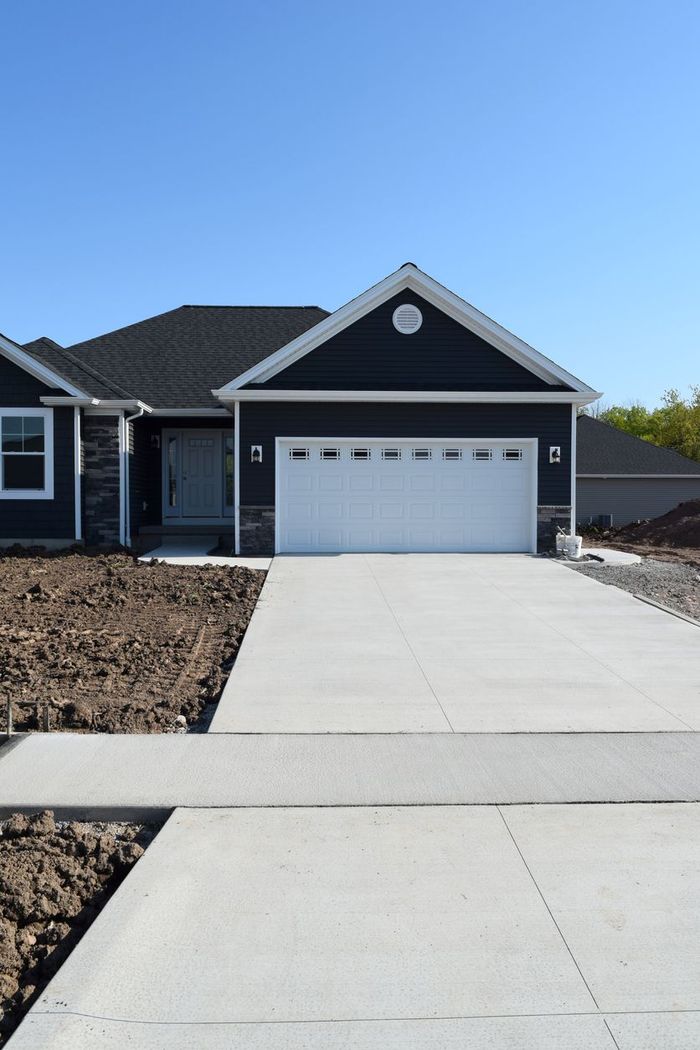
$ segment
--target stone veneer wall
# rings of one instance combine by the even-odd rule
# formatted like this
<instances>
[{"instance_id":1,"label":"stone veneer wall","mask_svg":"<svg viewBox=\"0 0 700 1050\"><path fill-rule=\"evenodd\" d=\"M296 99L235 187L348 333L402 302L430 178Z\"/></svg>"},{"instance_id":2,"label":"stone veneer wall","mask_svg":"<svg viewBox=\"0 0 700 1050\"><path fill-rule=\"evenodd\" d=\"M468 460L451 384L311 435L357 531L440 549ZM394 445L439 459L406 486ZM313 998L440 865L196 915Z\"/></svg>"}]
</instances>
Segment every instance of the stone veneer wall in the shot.
<instances>
[{"instance_id":1,"label":"stone veneer wall","mask_svg":"<svg viewBox=\"0 0 700 1050\"><path fill-rule=\"evenodd\" d=\"M538 552L545 552L555 549L555 539L558 526L569 532L571 523L571 507L564 505L551 506L547 505L539 505L537 509L537 546Z\"/></svg>"},{"instance_id":2,"label":"stone veneer wall","mask_svg":"<svg viewBox=\"0 0 700 1050\"><path fill-rule=\"evenodd\" d=\"M120 494L119 489L119 437L117 416L85 415L82 422L83 456L83 483L85 526L85 541L87 545L113 546L119 543Z\"/></svg>"},{"instance_id":3,"label":"stone veneer wall","mask_svg":"<svg viewBox=\"0 0 700 1050\"><path fill-rule=\"evenodd\" d=\"M240 533L240 553L246 555L274 555L275 527L275 507L241 506L239 511Z\"/></svg>"}]
</instances>

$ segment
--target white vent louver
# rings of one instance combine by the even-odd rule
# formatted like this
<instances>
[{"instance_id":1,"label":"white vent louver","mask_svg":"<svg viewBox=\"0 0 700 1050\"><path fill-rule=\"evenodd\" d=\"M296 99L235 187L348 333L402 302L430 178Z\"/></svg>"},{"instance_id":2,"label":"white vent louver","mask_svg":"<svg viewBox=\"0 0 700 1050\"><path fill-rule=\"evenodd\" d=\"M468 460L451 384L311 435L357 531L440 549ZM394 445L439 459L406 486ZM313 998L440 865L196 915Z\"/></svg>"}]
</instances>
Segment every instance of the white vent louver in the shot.
<instances>
[{"instance_id":1,"label":"white vent louver","mask_svg":"<svg viewBox=\"0 0 700 1050\"><path fill-rule=\"evenodd\" d=\"M420 329L423 320L421 311L414 304L403 304L395 309L392 318L393 324L397 331L403 334L412 334Z\"/></svg>"}]
</instances>

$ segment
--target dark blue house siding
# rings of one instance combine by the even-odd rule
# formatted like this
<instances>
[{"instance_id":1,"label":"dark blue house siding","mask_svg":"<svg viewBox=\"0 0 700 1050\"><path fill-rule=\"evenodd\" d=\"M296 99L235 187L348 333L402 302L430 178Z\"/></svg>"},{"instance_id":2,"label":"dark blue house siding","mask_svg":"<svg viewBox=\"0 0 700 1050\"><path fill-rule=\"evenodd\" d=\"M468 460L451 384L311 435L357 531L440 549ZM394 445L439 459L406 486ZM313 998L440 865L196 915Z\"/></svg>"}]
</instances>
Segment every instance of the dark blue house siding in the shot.
<instances>
[{"instance_id":1,"label":"dark blue house siding","mask_svg":"<svg viewBox=\"0 0 700 1050\"><path fill-rule=\"evenodd\" d=\"M552 387L419 296L406 292L401 292L263 384L250 384L251 388L364 390L369 389L404 390L496 390L527 391L569 389L561 386ZM417 305L423 314L422 326L415 334L405 335L397 332L392 323L392 315L397 306L407 302Z\"/></svg>"},{"instance_id":2,"label":"dark blue house siding","mask_svg":"<svg viewBox=\"0 0 700 1050\"><path fill-rule=\"evenodd\" d=\"M75 538L74 487L74 414L72 408L53 408L54 447L54 498L50 500L22 500L0 499L0 541L8 539L29 540L62 540ZM66 396L66 390L50 388L13 363L0 355L0 407L24 408L42 408L40 396Z\"/></svg>"},{"instance_id":3,"label":"dark blue house siding","mask_svg":"<svg viewBox=\"0 0 700 1050\"><path fill-rule=\"evenodd\" d=\"M569 506L571 494L571 406L567 404L419 404L368 402L361 403L245 402L240 405L241 457L240 502L242 506L273 507L275 500L275 437L315 437L482 438L486 439L535 437L539 439L538 484L538 505ZM249 446L263 445L263 462L254 464L250 463ZM550 445L561 446L561 464L549 464Z\"/></svg>"}]
</instances>

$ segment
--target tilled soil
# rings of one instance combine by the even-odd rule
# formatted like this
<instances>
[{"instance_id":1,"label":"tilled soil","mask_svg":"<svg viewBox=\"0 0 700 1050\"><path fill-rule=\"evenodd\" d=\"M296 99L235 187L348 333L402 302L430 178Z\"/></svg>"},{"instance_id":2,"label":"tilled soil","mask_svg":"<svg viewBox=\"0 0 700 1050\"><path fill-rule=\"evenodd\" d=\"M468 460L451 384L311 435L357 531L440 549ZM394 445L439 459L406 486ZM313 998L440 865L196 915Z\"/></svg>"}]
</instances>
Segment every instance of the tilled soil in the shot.
<instances>
[{"instance_id":1,"label":"tilled soil","mask_svg":"<svg viewBox=\"0 0 700 1050\"><path fill-rule=\"evenodd\" d=\"M567 563L571 568L605 584L614 585L632 593L642 595L696 619L700 619L700 568L692 566L648 558L636 565L620 566L593 566L590 562L578 564Z\"/></svg>"},{"instance_id":2,"label":"tilled soil","mask_svg":"<svg viewBox=\"0 0 700 1050\"><path fill-rule=\"evenodd\" d=\"M218 700L252 614L266 573L241 567L191 567L139 561L122 552L108 554L9 552L0 557L0 721L4 725L7 700L11 699L15 730L47 729L129 733L184 731L195 724L205 708Z\"/></svg>"},{"instance_id":3,"label":"tilled soil","mask_svg":"<svg viewBox=\"0 0 700 1050\"><path fill-rule=\"evenodd\" d=\"M4 1045L17 1025L149 843L155 833L155 827L126 824L56 823L50 810L30 817L17 814L0 824L0 1046Z\"/></svg>"}]
</instances>

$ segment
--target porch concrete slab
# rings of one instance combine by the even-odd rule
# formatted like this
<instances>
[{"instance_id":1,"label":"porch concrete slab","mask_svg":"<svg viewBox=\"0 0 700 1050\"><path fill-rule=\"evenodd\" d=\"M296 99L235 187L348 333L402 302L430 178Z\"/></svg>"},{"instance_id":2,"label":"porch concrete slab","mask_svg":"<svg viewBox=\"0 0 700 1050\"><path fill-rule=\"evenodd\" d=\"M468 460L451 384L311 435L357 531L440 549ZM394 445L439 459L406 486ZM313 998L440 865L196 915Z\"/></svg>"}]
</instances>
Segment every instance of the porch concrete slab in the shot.
<instances>
[{"instance_id":1,"label":"porch concrete slab","mask_svg":"<svg viewBox=\"0 0 700 1050\"><path fill-rule=\"evenodd\" d=\"M272 560L270 557L255 557L212 555L207 554L217 543L217 537L198 537L197 539L185 538L166 542L139 557L139 561L146 562L157 559L173 565L194 566L204 566L209 565L229 567L236 566L267 570Z\"/></svg>"},{"instance_id":2,"label":"porch concrete slab","mask_svg":"<svg viewBox=\"0 0 700 1050\"><path fill-rule=\"evenodd\" d=\"M679 804L639 806L568 806L512 807L502 811L509 828L600 1009L613 1012L700 1011L700 806ZM656 1046L668 1046L662 1039Z\"/></svg>"},{"instance_id":3,"label":"porch concrete slab","mask_svg":"<svg viewBox=\"0 0 700 1050\"><path fill-rule=\"evenodd\" d=\"M0 749L0 815L53 808L58 815L79 818L135 819L166 814L175 807L425 805L656 801L700 801L700 733L644 734L383 734L127 736L63 734L36 734L18 738L12 746Z\"/></svg>"},{"instance_id":4,"label":"porch concrete slab","mask_svg":"<svg viewBox=\"0 0 700 1050\"><path fill-rule=\"evenodd\" d=\"M522 555L414 555L285 556L276 558L211 727L212 732L332 733L345 732L661 732L700 728L700 699L690 696L700 681L700 638L697 627L636 600L632 595L575 573L553 560ZM663 681L677 688L678 703Z\"/></svg>"},{"instance_id":5,"label":"porch concrete slab","mask_svg":"<svg viewBox=\"0 0 700 1050\"><path fill-rule=\"evenodd\" d=\"M262 1030L261 1046L269 1046L263 1026L274 1022L277 1046L284 1046L285 1026L303 1047L300 1025L322 1025L329 1046L355 1046L352 1023L383 1023L365 1045L380 1050L387 1023L596 1013L595 1004L497 810L489 806L331 809L177 810L37 1001L30 1016L43 1018L45 1048L54 1046L50 1023L77 1016L123 1024L132 1035L136 1024L163 1026L168 1046L193 1046L201 1025L246 1026L239 1046L253 1024ZM37 1029L22 1026L15 1037L17 1050L31 1045ZM80 1042L81 1047L103 1046L100 1034ZM345 1021L349 1042L332 1026Z\"/></svg>"}]
</instances>

